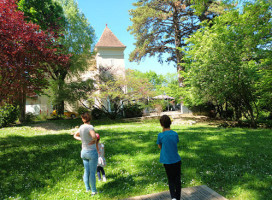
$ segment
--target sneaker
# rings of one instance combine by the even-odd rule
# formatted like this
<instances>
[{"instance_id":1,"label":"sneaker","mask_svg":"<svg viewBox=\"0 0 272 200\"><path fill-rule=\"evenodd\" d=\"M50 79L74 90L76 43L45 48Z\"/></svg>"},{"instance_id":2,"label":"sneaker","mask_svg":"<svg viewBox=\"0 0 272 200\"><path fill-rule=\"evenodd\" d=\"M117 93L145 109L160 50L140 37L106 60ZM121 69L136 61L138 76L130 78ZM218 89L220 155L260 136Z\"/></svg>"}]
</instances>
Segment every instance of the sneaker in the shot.
<instances>
[{"instance_id":1,"label":"sneaker","mask_svg":"<svg viewBox=\"0 0 272 200\"><path fill-rule=\"evenodd\" d=\"M106 177L103 177L103 182L106 182Z\"/></svg>"},{"instance_id":2,"label":"sneaker","mask_svg":"<svg viewBox=\"0 0 272 200\"><path fill-rule=\"evenodd\" d=\"M174 200L178 200L175 198L171 199Z\"/></svg>"},{"instance_id":3,"label":"sneaker","mask_svg":"<svg viewBox=\"0 0 272 200\"><path fill-rule=\"evenodd\" d=\"M99 192L92 192L91 195L93 196L97 194Z\"/></svg>"}]
</instances>

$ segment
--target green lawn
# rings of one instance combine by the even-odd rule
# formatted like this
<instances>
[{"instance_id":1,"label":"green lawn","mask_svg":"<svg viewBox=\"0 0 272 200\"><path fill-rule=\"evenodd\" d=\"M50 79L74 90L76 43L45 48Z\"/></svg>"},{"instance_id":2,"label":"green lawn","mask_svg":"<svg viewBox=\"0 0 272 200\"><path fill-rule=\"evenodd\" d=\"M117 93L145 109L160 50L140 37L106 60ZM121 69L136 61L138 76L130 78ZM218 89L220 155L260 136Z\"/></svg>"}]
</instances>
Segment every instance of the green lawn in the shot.
<instances>
[{"instance_id":1,"label":"green lawn","mask_svg":"<svg viewBox=\"0 0 272 200\"><path fill-rule=\"evenodd\" d=\"M206 185L227 198L235 200L267 200L272 199L272 130L266 129L246 129L234 128L226 129L202 124L204 125L183 126L173 125L172 129L178 132L180 137L179 152L182 158L182 179L183 187L188 187L200 185ZM80 156L80 142L73 139L71 135L75 126L82 122L78 119L74 120L51 121L51 125L43 123L33 125L0 129L0 199L90 199L90 194L85 193L85 188L82 180L83 166ZM94 122L95 130L101 134L101 142L105 143L105 149L107 164L105 169L108 181L96 184L100 193L91 199L118 199L168 190L167 181L163 166L159 162L159 151L156 144L157 135L161 130L159 123L154 121L142 123L124 123Z\"/></svg>"}]
</instances>

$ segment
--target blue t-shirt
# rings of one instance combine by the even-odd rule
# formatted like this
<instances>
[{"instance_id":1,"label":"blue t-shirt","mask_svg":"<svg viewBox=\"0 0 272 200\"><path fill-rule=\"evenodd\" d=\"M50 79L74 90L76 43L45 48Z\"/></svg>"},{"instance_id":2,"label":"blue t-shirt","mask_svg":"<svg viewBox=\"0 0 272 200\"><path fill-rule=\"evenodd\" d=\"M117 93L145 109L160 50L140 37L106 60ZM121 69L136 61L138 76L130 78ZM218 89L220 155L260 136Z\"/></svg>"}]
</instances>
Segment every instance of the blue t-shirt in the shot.
<instances>
[{"instance_id":1,"label":"blue t-shirt","mask_svg":"<svg viewBox=\"0 0 272 200\"><path fill-rule=\"evenodd\" d=\"M177 133L175 131L171 130L168 131L165 131L161 133L158 134L157 144L162 146L161 147L160 158L160 163L167 164L172 164L181 161L181 158L178 153L177 144L179 142L179 138Z\"/></svg>"}]
</instances>

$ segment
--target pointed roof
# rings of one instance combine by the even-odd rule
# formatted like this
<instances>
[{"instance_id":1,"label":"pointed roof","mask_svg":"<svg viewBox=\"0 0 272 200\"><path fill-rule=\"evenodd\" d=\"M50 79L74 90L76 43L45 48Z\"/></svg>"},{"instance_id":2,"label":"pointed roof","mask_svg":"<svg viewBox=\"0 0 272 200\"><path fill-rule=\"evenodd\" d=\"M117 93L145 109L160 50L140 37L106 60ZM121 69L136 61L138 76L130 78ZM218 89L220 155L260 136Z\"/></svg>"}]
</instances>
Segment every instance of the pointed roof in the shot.
<instances>
[{"instance_id":1,"label":"pointed roof","mask_svg":"<svg viewBox=\"0 0 272 200\"><path fill-rule=\"evenodd\" d=\"M96 47L121 47L125 48L126 47L113 33L107 26L107 24L99 40L95 46Z\"/></svg>"}]
</instances>

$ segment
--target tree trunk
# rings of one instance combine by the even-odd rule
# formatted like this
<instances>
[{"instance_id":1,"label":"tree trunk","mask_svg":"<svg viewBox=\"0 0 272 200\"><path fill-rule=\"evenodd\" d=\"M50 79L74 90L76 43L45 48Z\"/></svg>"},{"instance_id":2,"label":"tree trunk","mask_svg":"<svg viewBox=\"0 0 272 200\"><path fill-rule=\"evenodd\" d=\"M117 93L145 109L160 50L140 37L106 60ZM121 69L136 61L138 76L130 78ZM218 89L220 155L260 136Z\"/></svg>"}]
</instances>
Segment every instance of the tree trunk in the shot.
<instances>
[{"instance_id":1,"label":"tree trunk","mask_svg":"<svg viewBox=\"0 0 272 200\"><path fill-rule=\"evenodd\" d=\"M26 110L25 111L26 101L26 95L24 87L22 87L21 93L19 101L19 107L20 113L19 120L22 124L25 120L25 116Z\"/></svg>"},{"instance_id":2,"label":"tree trunk","mask_svg":"<svg viewBox=\"0 0 272 200\"><path fill-rule=\"evenodd\" d=\"M184 78L182 77L181 76L179 72L184 70L184 67L178 64L181 63L183 55L179 48L183 47L182 46L181 41L181 37L182 39L181 33L179 21L180 21L179 15L179 11L175 6L173 3L173 23L175 35L175 43L176 51L175 49L176 58L177 70L178 74L178 78L179 86L181 87L183 86L183 82Z\"/></svg>"}]
</instances>

